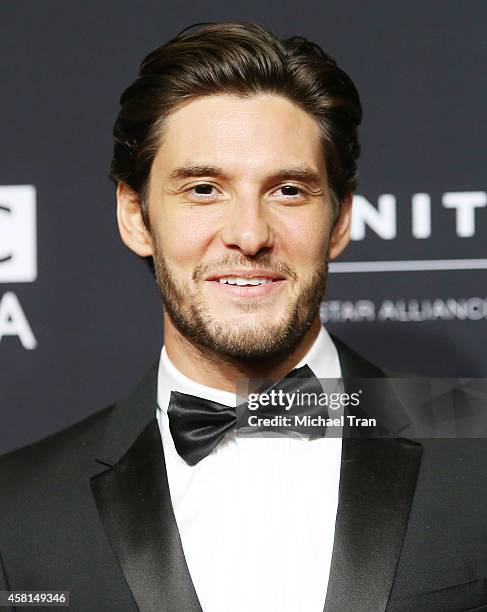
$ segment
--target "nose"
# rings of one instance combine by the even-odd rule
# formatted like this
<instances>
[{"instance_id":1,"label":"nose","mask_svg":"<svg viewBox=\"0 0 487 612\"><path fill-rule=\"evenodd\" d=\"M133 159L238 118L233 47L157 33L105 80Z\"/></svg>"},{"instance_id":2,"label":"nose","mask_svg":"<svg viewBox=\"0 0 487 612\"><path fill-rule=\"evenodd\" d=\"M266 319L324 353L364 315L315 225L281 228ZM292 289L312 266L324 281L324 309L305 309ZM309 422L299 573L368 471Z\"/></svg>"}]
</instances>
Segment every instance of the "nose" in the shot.
<instances>
[{"instance_id":1,"label":"nose","mask_svg":"<svg viewBox=\"0 0 487 612\"><path fill-rule=\"evenodd\" d=\"M240 198L234 200L227 209L227 217L221 232L221 237L226 247L238 250L243 254L249 256L254 256L263 249L268 249L272 247L274 241L272 228L269 221L265 205L259 197L254 196L250 197Z\"/></svg>"}]
</instances>

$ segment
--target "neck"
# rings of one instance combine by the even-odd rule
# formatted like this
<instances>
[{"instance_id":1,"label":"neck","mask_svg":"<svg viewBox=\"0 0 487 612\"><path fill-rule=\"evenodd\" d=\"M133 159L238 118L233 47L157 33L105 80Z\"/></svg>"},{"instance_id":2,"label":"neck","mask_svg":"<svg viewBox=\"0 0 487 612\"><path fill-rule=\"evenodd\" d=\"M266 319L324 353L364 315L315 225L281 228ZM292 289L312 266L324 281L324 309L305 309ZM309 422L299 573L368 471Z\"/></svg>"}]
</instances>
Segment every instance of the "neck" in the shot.
<instances>
[{"instance_id":1,"label":"neck","mask_svg":"<svg viewBox=\"0 0 487 612\"><path fill-rule=\"evenodd\" d=\"M259 359L252 362L233 359L205 348L197 346L189 341L174 327L166 312L164 318L164 343L168 357L175 367L186 376L198 383L214 388L232 392L236 392L236 380L244 378L282 378L298 364L306 354L319 334L321 323L318 315L294 349L287 355L266 359Z\"/></svg>"}]
</instances>

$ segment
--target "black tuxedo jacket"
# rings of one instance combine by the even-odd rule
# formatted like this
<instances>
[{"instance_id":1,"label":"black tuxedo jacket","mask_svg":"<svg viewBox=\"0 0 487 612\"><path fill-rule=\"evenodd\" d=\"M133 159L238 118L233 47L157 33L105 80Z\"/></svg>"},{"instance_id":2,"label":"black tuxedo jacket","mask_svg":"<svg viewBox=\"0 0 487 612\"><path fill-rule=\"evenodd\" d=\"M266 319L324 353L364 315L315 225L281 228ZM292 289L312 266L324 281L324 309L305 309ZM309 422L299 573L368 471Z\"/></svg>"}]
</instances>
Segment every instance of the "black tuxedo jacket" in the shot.
<instances>
[{"instance_id":1,"label":"black tuxedo jacket","mask_svg":"<svg viewBox=\"0 0 487 612\"><path fill-rule=\"evenodd\" d=\"M70 609L82 612L121 611L202 612L186 563L171 504L156 414L157 365L153 366L138 387L124 400L51 437L0 458L0 590L70 590ZM335 539L325 609L332 612L399 612L487 610L487 448L484 440L431 440L344 438ZM385 374L335 339L344 377L379 377Z\"/></svg>"}]
</instances>

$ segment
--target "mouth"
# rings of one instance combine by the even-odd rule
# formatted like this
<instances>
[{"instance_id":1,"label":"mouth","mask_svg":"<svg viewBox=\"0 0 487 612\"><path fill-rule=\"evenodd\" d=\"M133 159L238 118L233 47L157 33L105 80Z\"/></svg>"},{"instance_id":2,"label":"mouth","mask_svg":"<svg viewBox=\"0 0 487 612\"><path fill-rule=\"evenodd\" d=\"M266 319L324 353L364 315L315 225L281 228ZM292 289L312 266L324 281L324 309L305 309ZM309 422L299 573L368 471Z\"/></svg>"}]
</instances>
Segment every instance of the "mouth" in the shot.
<instances>
[{"instance_id":1,"label":"mouth","mask_svg":"<svg viewBox=\"0 0 487 612\"><path fill-rule=\"evenodd\" d=\"M232 270L214 274L205 279L209 287L219 292L220 295L225 295L234 296L242 298L255 298L269 295L282 287L286 280L285 277L275 272L260 269L258 270Z\"/></svg>"}]
</instances>

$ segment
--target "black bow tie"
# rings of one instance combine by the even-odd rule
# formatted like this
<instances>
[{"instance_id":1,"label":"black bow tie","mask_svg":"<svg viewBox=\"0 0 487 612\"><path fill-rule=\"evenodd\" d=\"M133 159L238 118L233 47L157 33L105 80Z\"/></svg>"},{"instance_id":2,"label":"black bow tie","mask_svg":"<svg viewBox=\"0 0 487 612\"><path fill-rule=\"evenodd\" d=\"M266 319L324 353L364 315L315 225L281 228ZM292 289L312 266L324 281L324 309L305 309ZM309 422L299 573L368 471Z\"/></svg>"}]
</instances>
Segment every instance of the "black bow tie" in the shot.
<instances>
[{"instance_id":1,"label":"black bow tie","mask_svg":"<svg viewBox=\"0 0 487 612\"><path fill-rule=\"evenodd\" d=\"M236 407L228 407L220 403L172 390L168 410L169 426L177 453L192 467L208 455L220 442L228 431L241 429L238 417L247 407L247 402ZM299 383L299 390L318 394L322 392L322 388L318 380L310 368L306 365L298 369L293 370L265 393L279 390L289 393L297 392ZM265 414L259 409L259 416L274 416L285 413L281 406L278 410L266 408ZM307 410L306 414L323 414L323 406L314 406L311 413ZM304 390L302 384L306 378ZM295 432L300 428L293 428Z\"/></svg>"}]
</instances>

